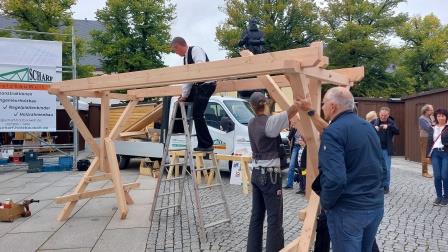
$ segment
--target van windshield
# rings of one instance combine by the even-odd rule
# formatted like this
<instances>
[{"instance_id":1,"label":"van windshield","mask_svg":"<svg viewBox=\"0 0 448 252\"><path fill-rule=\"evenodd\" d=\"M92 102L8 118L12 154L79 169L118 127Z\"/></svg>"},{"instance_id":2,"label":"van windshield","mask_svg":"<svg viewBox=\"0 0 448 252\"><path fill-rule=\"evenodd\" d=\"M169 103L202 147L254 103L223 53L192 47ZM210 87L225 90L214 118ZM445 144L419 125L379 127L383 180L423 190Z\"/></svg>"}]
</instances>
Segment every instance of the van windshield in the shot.
<instances>
[{"instance_id":1,"label":"van windshield","mask_svg":"<svg viewBox=\"0 0 448 252\"><path fill-rule=\"evenodd\" d=\"M249 103L245 101L233 100L226 100L228 101L224 101L224 103L238 122L242 124L247 125L250 119L254 117L255 115Z\"/></svg>"}]
</instances>

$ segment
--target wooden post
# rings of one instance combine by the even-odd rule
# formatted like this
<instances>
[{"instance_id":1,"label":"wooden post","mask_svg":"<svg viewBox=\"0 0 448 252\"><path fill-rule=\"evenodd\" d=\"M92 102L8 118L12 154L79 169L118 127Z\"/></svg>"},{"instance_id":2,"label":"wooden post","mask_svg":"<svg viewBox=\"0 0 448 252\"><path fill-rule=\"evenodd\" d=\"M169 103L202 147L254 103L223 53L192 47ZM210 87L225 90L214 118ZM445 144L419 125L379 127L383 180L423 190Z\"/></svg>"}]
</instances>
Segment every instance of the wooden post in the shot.
<instances>
[{"instance_id":1,"label":"wooden post","mask_svg":"<svg viewBox=\"0 0 448 252\"><path fill-rule=\"evenodd\" d=\"M109 110L110 103L109 92L104 92L101 97L101 108L100 129L100 166L100 170L105 172L109 172L108 163L106 157L105 138L107 137L109 129L108 130L109 120L109 116L110 108Z\"/></svg>"}]
</instances>

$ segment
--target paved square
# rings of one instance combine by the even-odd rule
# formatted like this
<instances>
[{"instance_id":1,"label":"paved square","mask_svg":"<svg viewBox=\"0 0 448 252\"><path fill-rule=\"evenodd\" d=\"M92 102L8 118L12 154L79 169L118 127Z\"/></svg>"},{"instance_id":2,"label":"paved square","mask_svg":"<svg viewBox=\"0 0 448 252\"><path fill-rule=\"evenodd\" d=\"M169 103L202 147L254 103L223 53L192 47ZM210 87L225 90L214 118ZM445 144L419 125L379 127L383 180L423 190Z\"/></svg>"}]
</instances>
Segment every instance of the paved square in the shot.
<instances>
[{"instance_id":1,"label":"paved square","mask_svg":"<svg viewBox=\"0 0 448 252\"><path fill-rule=\"evenodd\" d=\"M245 251L251 207L251 196L242 195L241 186L229 185L229 172L222 172L225 193L228 201L232 218L232 222L207 229L207 242L201 245L195 222L198 215L193 211L191 183L184 197L183 206L178 216L171 210L160 211L155 215L153 225L150 229L149 217L156 181L150 177L140 176L137 169L138 163L133 163L134 168L122 171L123 180L128 182L137 181L141 183L141 189L130 191L136 204L130 205L127 219L119 220L115 198L111 195L79 201L69 221L61 222L55 220L63 207L51 201L57 196L71 193L81 177L82 173L65 172L28 174L22 170L5 172L0 168L0 201L9 198L17 201L30 198L41 199L40 203L31 205L32 217L18 219L12 223L0 223L0 251L22 252L35 251L200 251ZM448 251L448 207L433 206L434 193L433 180L420 177L420 164L406 161L402 158L393 158L391 192L385 198L385 214L377 238L381 251ZM296 213L307 205L302 195L295 194L295 190L286 190L284 194L284 227L286 244L297 237L302 226ZM222 208L217 207L204 212L205 223L224 217ZM88 188L97 188L108 187L108 183L100 182ZM211 192L207 197L215 197Z\"/></svg>"}]
</instances>

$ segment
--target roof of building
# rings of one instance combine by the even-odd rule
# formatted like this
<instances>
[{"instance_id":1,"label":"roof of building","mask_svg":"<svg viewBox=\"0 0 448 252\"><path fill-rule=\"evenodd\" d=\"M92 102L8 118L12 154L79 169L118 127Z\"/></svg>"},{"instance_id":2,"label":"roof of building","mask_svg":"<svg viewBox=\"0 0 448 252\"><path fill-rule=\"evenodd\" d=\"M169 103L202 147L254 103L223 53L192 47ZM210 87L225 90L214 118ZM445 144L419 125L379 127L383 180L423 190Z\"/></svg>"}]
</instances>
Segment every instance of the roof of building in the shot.
<instances>
[{"instance_id":1,"label":"roof of building","mask_svg":"<svg viewBox=\"0 0 448 252\"><path fill-rule=\"evenodd\" d=\"M428 90L430 91L421 92L416 94L412 94L412 95L402 97L403 100L411 99L416 98L423 96L435 94L439 93L448 92L448 88L437 88L439 89Z\"/></svg>"},{"instance_id":2,"label":"roof of building","mask_svg":"<svg viewBox=\"0 0 448 252\"><path fill-rule=\"evenodd\" d=\"M76 36L81 38L86 41L91 40L90 32L93 30L104 30L103 25L99 22L94 20L90 20L84 19L86 20L74 20L75 34ZM97 55L87 53L79 59L79 65L94 65L97 70L101 68L101 57ZM0 15L0 28L13 28L17 25L17 21L2 15Z\"/></svg>"}]
</instances>

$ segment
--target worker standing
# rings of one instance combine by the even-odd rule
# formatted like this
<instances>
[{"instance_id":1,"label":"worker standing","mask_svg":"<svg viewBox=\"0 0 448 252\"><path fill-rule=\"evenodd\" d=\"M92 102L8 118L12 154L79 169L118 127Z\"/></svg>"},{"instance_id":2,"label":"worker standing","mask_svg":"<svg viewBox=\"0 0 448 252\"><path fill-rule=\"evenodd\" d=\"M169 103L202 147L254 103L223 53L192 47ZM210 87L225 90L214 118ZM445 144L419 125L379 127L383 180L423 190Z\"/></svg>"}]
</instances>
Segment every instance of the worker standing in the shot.
<instances>
[{"instance_id":1,"label":"worker standing","mask_svg":"<svg viewBox=\"0 0 448 252\"><path fill-rule=\"evenodd\" d=\"M297 112L298 108L297 103L288 108L288 110L276 115L271 116L265 115L265 108L267 99L261 92L256 92L251 95L249 102L257 115L249 121L248 127L253 159L252 165L253 169L252 174L252 212L250 222L247 249L248 252L258 252L262 250L263 225L266 212L267 214L267 233L266 252L276 252L284 247L283 220L283 202L281 173L279 153L281 146L281 141L280 134L281 130L288 127L289 121Z\"/></svg>"}]
</instances>

